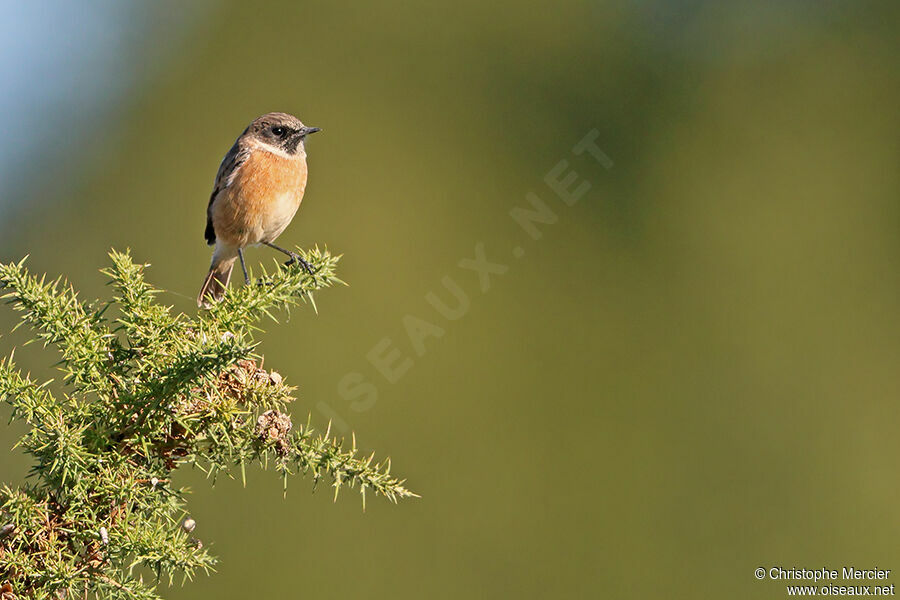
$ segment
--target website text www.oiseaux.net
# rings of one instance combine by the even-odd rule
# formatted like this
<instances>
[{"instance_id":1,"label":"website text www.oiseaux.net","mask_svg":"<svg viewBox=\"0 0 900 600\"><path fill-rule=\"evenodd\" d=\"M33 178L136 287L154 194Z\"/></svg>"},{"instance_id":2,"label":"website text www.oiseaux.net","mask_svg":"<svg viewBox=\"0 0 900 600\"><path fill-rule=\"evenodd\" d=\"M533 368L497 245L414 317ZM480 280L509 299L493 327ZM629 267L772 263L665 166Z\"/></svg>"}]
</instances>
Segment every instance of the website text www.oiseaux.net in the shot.
<instances>
[{"instance_id":1,"label":"website text www.oiseaux.net","mask_svg":"<svg viewBox=\"0 0 900 600\"><path fill-rule=\"evenodd\" d=\"M756 579L787 582L786 589L787 596L819 596L830 597L895 596L895 585L887 582L891 573L891 569L860 569L853 567L844 567L840 569L823 569L785 568L776 566L768 569L761 567L755 570Z\"/></svg>"}]
</instances>

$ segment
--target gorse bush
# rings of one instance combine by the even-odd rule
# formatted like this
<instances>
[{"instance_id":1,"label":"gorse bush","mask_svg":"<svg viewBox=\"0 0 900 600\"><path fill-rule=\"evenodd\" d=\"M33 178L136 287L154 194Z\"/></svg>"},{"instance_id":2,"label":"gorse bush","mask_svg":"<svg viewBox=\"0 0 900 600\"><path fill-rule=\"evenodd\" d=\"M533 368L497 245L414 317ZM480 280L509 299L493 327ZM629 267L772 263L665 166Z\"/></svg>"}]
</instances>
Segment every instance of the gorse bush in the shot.
<instances>
[{"instance_id":1,"label":"gorse bush","mask_svg":"<svg viewBox=\"0 0 900 600\"><path fill-rule=\"evenodd\" d=\"M111 252L112 266L105 270L113 290L111 301L84 303L69 285L33 277L23 264L0 264L0 293L34 331L34 338L59 349L64 380L59 393L21 373L11 356L0 361L0 398L12 407L12 418L26 422L29 429L18 445L35 460L26 485L0 488L0 600L80 598L159 598L157 585L212 570L216 560L192 534L194 524L186 508L185 491L171 484L172 472L184 464L201 469L213 479L221 472L243 476L249 463L274 467L286 481L291 473L307 474L315 483L325 477L337 494L344 486L359 490L365 507L366 494L382 495L392 501L415 495L390 473L390 463L359 456L355 446L314 431L309 423L295 424L286 412L293 390L277 372L263 369L254 351L259 320L312 299L312 292L341 282L334 274L339 257L317 249L302 253L314 274L299 266L281 267L252 284L231 290L223 301L191 318L157 302L158 292L144 280L145 265L134 264L128 253Z\"/></svg>"}]
</instances>

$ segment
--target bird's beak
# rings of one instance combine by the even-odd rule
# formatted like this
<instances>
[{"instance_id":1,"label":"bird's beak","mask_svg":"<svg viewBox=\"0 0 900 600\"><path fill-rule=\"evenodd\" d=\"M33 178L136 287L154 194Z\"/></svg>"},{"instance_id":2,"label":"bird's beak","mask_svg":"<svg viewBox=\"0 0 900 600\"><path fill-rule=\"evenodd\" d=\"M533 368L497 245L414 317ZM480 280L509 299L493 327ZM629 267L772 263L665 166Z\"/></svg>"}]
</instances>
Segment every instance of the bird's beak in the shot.
<instances>
[{"instance_id":1,"label":"bird's beak","mask_svg":"<svg viewBox=\"0 0 900 600\"><path fill-rule=\"evenodd\" d=\"M303 127L298 132L301 137L304 137L311 134L321 131L321 129L317 127Z\"/></svg>"}]
</instances>

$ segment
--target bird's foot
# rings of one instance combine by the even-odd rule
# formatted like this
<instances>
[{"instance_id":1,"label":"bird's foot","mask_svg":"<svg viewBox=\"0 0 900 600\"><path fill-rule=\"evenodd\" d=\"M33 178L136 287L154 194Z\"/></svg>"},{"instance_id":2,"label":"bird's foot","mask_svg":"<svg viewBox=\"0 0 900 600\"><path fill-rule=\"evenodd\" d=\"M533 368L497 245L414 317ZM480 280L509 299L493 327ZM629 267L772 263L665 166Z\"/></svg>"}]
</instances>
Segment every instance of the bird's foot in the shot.
<instances>
[{"instance_id":1,"label":"bird's foot","mask_svg":"<svg viewBox=\"0 0 900 600\"><path fill-rule=\"evenodd\" d=\"M299 263L309 275L313 275L314 273L311 267L307 261L302 257L298 254L294 252L290 252L290 259L285 263L285 266L291 266L295 264Z\"/></svg>"}]
</instances>

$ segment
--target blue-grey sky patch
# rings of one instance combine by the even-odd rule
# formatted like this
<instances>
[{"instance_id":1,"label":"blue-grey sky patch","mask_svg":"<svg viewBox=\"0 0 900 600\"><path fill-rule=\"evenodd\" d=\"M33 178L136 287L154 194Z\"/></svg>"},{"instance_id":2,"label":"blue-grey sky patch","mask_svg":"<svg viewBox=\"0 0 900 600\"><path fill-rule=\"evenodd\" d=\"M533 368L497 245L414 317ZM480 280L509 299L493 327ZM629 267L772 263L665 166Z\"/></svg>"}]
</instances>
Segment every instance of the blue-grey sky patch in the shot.
<instances>
[{"instance_id":1,"label":"blue-grey sky patch","mask_svg":"<svg viewBox=\"0 0 900 600\"><path fill-rule=\"evenodd\" d=\"M140 3L100 0L84 3L55 0L32 2L0 0L0 65L0 116L3 134L0 138L0 183L5 193L0 199L0 215L30 189L41 185L42 179L51 175L40 165L48 160L66 162L66 154L77 150L74 142L84 136L98 120L115 116L117 106L129 93L141 88L142 82L153 77L154 67L176 48L183 36L213 4L213 0L185 3L171 1ZM167 42L162 48L152 43L152 33L165 28Z\"/></svg>"}]
</instances>

